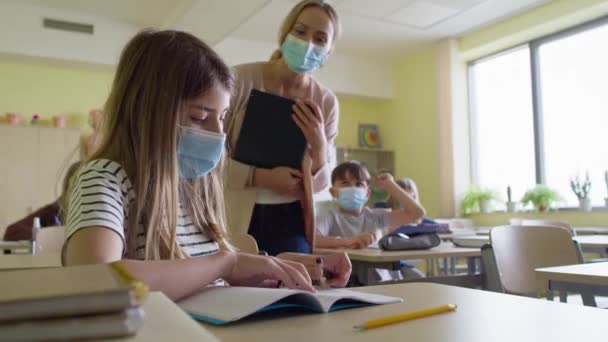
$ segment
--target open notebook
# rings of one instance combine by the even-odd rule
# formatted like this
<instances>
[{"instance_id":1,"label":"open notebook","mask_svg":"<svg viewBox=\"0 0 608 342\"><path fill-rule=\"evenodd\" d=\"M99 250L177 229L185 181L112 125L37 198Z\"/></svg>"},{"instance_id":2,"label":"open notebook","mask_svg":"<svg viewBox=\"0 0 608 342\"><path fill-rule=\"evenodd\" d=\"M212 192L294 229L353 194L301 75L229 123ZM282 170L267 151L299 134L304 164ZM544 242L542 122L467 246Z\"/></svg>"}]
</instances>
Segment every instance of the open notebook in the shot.
<instances>
[{"instance_id":1,"label":"open notebook","mask_svg":"<svg viewBox=\"0 0 608 342\"><path fill-rule=\"evenodd\" d=\"M401 298L365 293L342 289L322 290L316 293L297 290L242 287L230 287L219 286L210 287L202 292L180 301L178 304L195 319L217 325L233 322L252 315L258 313L287 308L298 308L320 313L376 304L384 304L399 303L403 301Z\"/></svg>"}]
</instances>

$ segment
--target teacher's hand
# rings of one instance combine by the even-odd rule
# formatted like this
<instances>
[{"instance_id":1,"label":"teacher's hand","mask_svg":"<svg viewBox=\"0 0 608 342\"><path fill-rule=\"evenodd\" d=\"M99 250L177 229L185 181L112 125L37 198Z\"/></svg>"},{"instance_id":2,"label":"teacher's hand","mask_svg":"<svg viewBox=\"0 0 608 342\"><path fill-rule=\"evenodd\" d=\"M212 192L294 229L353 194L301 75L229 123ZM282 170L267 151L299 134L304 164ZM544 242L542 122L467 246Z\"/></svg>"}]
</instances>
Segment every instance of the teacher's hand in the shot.
<instances>
[{"instance_id":1,"label":"teacher's hand","mask_svg":"<svg viewBox=\"0 0 608 342\"><path fill-rule=\"evenodd\" d=\"M311 154L313 161L313 171L317 170L324 165L326 157L327 141L325 134L325 126L323 116L318 105L309 100L297 100L295 105L291 108L294 110L293 118L295 122L301 129L311 149Z\"/></svg>"},{"instance_id":2,"label":"teacher's hand","mask_svg":"<svg viewBox=\"0 0 608 342\"><path fill-rule=\"evenodd\" d=\"M302 175L300 171L286 167L277 167L272 169L256 169L255 181L255 185L267 188L279 194L288 195L299 198L302 188L301 183Z\"/></svg>"}]
</instances>

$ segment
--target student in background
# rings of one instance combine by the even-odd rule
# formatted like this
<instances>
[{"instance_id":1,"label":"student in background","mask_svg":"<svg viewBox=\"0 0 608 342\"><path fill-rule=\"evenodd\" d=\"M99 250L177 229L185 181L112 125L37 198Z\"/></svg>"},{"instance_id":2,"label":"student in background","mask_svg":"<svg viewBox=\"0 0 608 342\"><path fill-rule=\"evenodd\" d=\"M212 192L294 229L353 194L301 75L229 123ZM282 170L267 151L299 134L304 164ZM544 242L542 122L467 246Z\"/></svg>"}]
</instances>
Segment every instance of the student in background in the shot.
<instances>
[{"instance_id":1,"label":"student in background","mask_svg":"<svg viewBox=\"0 0 608 342\"><path fill-rule=\"evenodd\" d=\"M236 145L244 119L251 90L255 89L297 100L294 110L294 120L302 130L310 147L309 151L312 161L313 191L317 193L329 185L329 164L334 158L334 144L337 134L339 110L337 98L332 91L324 86L313 76L313 72L324 64L332 52L340 30L337 14L330 4L321 0L304 0L295 5L284 20L279 31L279 45L269 61L235 66L236 82L235 92L227 118L226 129L228 143L233 149ZM226 198L231 234L241 234L248 233L255 238L259 247L272 255L287 252L311 253L310 247L306 239L302 206L300 202L302 185L300 170L278 167L271 169L258 168L230 159L227 166L227 181Z\"/></svg>"},{"instance_id":2,"label":"student in background","mask_svg":"<svg viewBox=\"0 0 608 342\"><path fill-rule=\"evenodd\" d=\"M396 181L397 184L405 191L416 201L421 204L419 192L416 184L413 179L409 178L404 178ZM394 209L399 209L401 204L397 201L390 195L386 203L386 207ZM417 223L428 223L432 224L437 222L425 216Z\"/></svg>"},{"instance_id":3,"label":"student in background","mask_svg":"<svg viewBox=\"0 0 608 342\"><path fill-rule=\"evenodd\" d=\"M208 285L223 280L232 285L251 286L276 286L278 281L290 288L312 290L311 281L323 275L309 273L303 263L312 262L316 268L315 257L287 256L290 260L234 252L226 236L222 182L224 146L223 120L227 110L234 81L230 70L212 49L194 36L179 31L143 31L135 36L123 50L105 111L106 122L102 145L80 169L72 185L66 227L66 241L63 248L62 259L65 265L120 262L125 269L149 285L151 289L163 292L173 299L178 299L199 291ZM350 264L345 256L325 257L326 271L332 273L334 285L344 285L350 272Z\"/></svg>"},{"instance_id":4,"label":"student in background","mask_svg":"<svg viewBox=\"0 0 608 342\"><path fill-rule=\"evenodd\" d=\"M32 213L7 227L4 236L4 240L8 241L31 240L32 238L32 229L34 218L39 217L42 228L54 226L59 226L63 225L64 219L65 207L70 181L80 165L80 161L70 165L62 182L62 191L60 196L57 200L38 209Z\"/></svg>"},{"instance_id":5,"label":"student in background","mask_svg":"<svg viewBox=\"0 0 608 342\"><path fill-rule=\"evenodd\" d=\"M416 222L424 216L424 209L404 191L398 186L391 175L386 173L378 175L376 179L376 185L387 192L401 204L402 208L397 210L373 209L366 206L370 193L370 176L366 168L356 161L349 161L339 165L333 170L331 178L332 186L330 192L337 202L337 207L320 213L317 218L317 228L316 247L325 248L366 248L378 238L390 232L391 228ZM368 269L356 269L352 271L356 274L359 282L365 284L367 276L361 273L366 273ZM389 280L392 276L386 272L377 272L377 280Z\"/></svg>"}]
</instances>

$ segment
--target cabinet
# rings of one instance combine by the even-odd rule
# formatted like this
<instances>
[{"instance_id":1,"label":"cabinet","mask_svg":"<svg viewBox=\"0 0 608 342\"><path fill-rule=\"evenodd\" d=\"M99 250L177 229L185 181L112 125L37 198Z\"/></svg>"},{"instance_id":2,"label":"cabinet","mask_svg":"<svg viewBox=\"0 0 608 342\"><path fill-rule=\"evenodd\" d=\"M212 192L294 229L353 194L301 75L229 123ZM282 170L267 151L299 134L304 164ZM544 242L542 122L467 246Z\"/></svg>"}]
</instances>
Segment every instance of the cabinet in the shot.
<instances>
[{"instance_id":1,"label":"cabinet","mask_svg":"<svg viewBox=\"0 0 608 342\"><path fill-rule=\"evenodd\" d=\"M0 228L7 225L36 209L55 200L60 194L63 177L69 165L77 160L80 137L80 129L64 129L40 127L22 127L0 126Z\"/></svg>"}]
</instances>

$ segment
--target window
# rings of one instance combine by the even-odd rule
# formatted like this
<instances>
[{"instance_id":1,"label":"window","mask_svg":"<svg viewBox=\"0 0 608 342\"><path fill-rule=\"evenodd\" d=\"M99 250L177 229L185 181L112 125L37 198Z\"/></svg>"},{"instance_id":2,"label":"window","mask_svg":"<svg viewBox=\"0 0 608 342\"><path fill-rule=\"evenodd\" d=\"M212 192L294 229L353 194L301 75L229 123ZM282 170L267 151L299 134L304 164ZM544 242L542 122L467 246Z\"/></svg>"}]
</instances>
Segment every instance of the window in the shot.
<instances>
[{"instance_id":1,"label":"window","mask_svg":"<svg viewBox=\"0 0 608 342\"><path fill-rule=\"evenodd\" d=\"M475 130L472 154L476 163L474 175L477 184L505 193L507 186L511 186L513 194L522 193L531 184L535 184L534 151L534 138L532 100L530 77L530 54L528 46L473 64L470 72L471 90L475 96L471 104Z\"/></svg>"},{"instance_id":2,"label":"window","mask_svg":"<svg viewBox=\"0 0 608 342\"><path fill-rule=\"evenodd\" d=\"M576 206L578 202L576 197L569 187L569 179L577 174L583 177L588 171L592 184L591 197L593 205L603 205L606 194L603 174L608 168L608 159L606 133L608 129L608 55L608 25L605 25L544 44L539 47L540 82L542 93L542 109L544 132L544 155L546 183L560 192L567 202L568 206Z\"/></svg>"},{"instance_id":3,"label":"window","mask_svg":"<svg viewBox=\"0 0 608 342\"><path fill-rule=\"evenodd\" d=\"M577 175L583 179L588 172L592 182L591 197L594 206L602 206L607 195L604 173L608 168L608 153L603 152L608 146L605 136L608 129L608 47L608 17L575 28L533 41L522 46L471 63L469 67L473 182L505 193L506 186L511 185L515 201L520 199L524 191L538 183L546 184L560 193L564 199L562 206L571 207L579 206L577 199L570 187L569 180Z\"/></svg>"}]
</instances>

